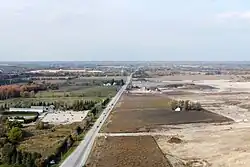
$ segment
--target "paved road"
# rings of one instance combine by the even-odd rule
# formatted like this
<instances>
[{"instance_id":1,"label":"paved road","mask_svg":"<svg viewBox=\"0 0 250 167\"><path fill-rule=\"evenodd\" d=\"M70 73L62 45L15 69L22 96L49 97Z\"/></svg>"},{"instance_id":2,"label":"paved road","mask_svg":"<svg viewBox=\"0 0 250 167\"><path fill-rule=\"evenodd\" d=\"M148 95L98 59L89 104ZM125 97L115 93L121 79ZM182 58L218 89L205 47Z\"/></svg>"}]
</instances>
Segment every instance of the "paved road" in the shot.
<instances>
[{"instance_id":1,"label":"paved road","mask_svg":"<svg viewBox=\"0 0 250 167\"><path fill-rule=\"evenodd\" d=\"M132 78L132 73L130 76L129 75L125 84L119 91L116 95L110 102L99 117L93 126L88 132L77 148L75 150L60 166L61 167L83 167L83 166L86 162L91 151L92 147L94 143L95 138L97 137L98 133L105 121L108 117L111 111L120 98L123 93L126 89Z\"/></svg>"}]
</instances>

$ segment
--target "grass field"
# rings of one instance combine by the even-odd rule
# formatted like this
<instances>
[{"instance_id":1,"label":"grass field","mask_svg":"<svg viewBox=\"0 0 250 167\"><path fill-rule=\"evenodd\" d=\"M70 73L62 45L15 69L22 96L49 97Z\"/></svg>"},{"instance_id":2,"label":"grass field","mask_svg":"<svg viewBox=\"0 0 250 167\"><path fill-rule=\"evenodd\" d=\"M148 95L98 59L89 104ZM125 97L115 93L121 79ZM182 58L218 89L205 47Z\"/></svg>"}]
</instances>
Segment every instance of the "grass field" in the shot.
<instances>
[{"instance_id":1,"label":"grass field","mask_svg":"<svg viewBox=\"0 0 250 167\"><path fill-rule=\"evenodd\" d=\"M91 97L95 97L95 96L99 97L114 96L116 93L116 87L106 87L100 86L90 87L74 86L70 87L72 86L69 87L60 89L61 90L53 91L46 91L40 92L36 94L36 98L54 97Z\"/></svg>"},{"instance_id":2,"label":"grass field","mask_svg":"<svg viewBox=\"0 0 250 167\"><path fill-rule=\"evenodd\" d=\"M51 129L37 130L34 125L23 129L29 134L28 136L23 139L25 140L21 142L18 148L18 149L29 152L36 152L41 153L41 155L45 157L50 155L55 152L56 149L62 140L70 134L71 134L72 130L73 129L79 124L75 123L74 124L66 125L62 125L56 126L52 129L55 129L55 131L52 131Z\"/></svg>"},{"instance_id":3,"label":"grass field","mask_svg":"<svg viewBox=\"0 0 250 167\"><path fill-rule=\"evenodd\" d=\"M56 102L54 101L61 102L66 102L67 104L71 104L76 100L87 100L100 101L104 99L109 96L111 97L115 95L117 92L117 87L113 86L108 87L100 86L94 86L90 87L90 86L86 87L80 86L69 86L61 88L59 90L43 91L39 92L34 96L36 97L24 98L23 97L4 100L0 100L0 105L4 105L6 103L10 105L8 106L12 106L12 104L20 104L20 102L25 104L29 104L32 102Z\"/></svg>"}]
</instances>

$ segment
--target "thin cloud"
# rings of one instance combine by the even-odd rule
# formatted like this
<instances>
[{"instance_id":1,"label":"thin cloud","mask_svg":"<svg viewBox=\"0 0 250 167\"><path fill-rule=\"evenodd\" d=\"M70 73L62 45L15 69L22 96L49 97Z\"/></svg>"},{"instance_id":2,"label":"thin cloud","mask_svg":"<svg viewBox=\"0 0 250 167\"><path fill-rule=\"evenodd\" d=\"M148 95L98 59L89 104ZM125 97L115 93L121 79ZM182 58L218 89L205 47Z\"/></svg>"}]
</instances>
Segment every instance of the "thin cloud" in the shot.
<instances>
[{"instance_id":1,"label":"thin cloud","mask_svg":"<svg viewBox=\"0 0 250 167\"><path fill-rule=\"evenodd\" d=\"M250 11L246 11L242 12L227 12L218 14L217 17L220 19L244 19L248 20L249 19L250 21Z\"/></svg>"}]
</instances>

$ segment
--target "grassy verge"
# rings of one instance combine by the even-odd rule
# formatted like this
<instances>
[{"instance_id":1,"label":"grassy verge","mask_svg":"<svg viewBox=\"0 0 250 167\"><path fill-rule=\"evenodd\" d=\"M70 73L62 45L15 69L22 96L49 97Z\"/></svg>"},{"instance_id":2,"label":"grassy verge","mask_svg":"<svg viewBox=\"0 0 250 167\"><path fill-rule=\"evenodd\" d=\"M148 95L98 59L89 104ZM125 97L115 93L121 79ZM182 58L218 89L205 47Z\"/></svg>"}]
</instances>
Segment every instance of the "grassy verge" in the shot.
<instances>
[{"instance_id":1,"label":"grassy verge","mask_svg":"<svg viewBox=\"0 0 250 167\"><path fill-rule=\"evenodd\" d=\"M67 156L68 158L72 152L73 154L73 152L78 146L82 140L83 140L86 133L84 131L83 133L79 135L77 140L76 140L71 148L64 154L63 155L61 158L60 162L59 163L52 166L53 167L58 167L63 163L66 158L67 160Z\"/></svg>"}]
</instances>

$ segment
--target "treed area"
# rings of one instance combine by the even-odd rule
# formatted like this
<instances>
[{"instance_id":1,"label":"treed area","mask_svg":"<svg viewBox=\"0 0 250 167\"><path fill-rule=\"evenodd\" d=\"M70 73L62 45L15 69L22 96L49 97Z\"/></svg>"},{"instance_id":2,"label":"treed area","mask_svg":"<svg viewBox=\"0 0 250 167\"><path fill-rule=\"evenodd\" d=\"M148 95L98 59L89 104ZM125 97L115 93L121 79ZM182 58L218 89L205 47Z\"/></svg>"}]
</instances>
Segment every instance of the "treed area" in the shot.
<instances>
[{"instance_id":1,"label":"treed area","mask_svg":"<svg viewBox=\"0 0 250 167\"><path fill-rule=\"evenodd\" d=\"M199 111L202 110L201 104L198 102L192 102L188 100L182 100L176 101L178 100L172 100L171 103L171 109L174 110L178 108L180 108L180 110L187 111L191 110L195 110Z\"/></svg>"},{"instance_id":2,"label":"treed area","mask_svg":"<svg viewBox=\"0 0 250 167\"><path fill-rule=\"evenodd\" d=\"M10 122L5 118L7 117L1 117L0 122L0 132L1 130L0 136L0 140L1 152L0 150L1 163L6 164L12 164L19 165L25 167L30 167L37 166L37 159L41 157L41 154L40 154L36 152L31 153L23 151L17 150L16 146L17 146L20 141L22 141L24 136L25 136L25 132L22 129L22 124L17 122Z\"/></svg>"},{"instance_id":3,"label":"treed area","mask_svg":"<svg viewBox=\"0 0 250 167\"><path fill-rule=\"evenodd\" d=\"M44 91L50 89L54 90L58 89L58 85L56 84L36 84L32 82L24 85L12 85L0 86L0 100L4 100L12 98L21 97L34 97L36 92L40 91Z\"/></svg>"},{"instance_id":4,"label":"treed area","mask_svg":"<svg viewBox=\"0 0 250 167\"><path fill-rule=\"evenodd\" d=\"M45 167L50 166L51 162L58 163L61 159L62 155L66 153L73 145L76 142L82 139L78 136L84 133L92 126L99 114L102 109L107 105L111 98L107 98L101 102L97 104L90 102L81 103L81 100L75 103L76 110L80 110L87 105L92 106L90 111L87 116L79 125L73 126L74 127L68 135L59 143L57 147L51 155L43 155L40 149L38 152L26 152L25 149L20 149L19 144L24 140L28 140L29 138L30 132L26 131L23 127L21 123L15 121L13 122L8 121L5 116L1 117L0 126L1 133L0 140L0 144L1 148L0 153L0 163L8 165L20 165L20 167ZM37 122L36 128L42 132L43 130L50 131L54 133L57 129L51 125L46 124L42 122Z\"/></svg>"}]
</instances>

